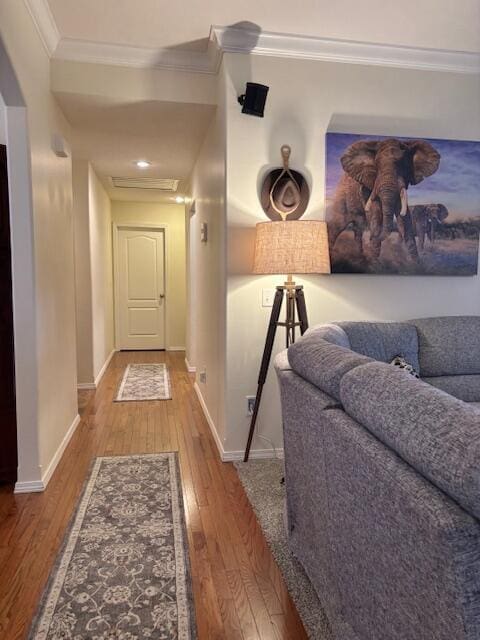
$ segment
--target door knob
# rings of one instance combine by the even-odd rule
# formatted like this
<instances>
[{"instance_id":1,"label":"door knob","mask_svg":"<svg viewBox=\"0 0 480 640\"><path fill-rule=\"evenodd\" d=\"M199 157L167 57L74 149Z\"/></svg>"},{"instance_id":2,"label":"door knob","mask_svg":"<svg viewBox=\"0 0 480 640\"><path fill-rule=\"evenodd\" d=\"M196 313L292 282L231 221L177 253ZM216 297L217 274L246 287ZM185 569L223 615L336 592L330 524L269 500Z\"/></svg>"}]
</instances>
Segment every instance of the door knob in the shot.
<instances>
[{"instance_id":1,"label":"door knob","mask_svg":"<svg viewBox=\"0 0 480 640\"><path fill-rule=\"evenodd\" d=\"M161 293L159 296L160 300L161 299L165 298L165 294Z\"/></svg>"}]
</instances>

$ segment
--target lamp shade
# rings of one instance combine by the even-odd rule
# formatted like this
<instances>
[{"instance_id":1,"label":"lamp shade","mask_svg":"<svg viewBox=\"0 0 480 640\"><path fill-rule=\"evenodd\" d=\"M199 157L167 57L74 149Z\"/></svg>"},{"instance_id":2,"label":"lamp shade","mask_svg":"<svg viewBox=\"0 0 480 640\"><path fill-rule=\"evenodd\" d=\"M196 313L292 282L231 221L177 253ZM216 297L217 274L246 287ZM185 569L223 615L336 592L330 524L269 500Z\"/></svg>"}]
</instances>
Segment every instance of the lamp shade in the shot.
<instances>
[{"instance_id":1,"label":"lamp shade","mask_svg":"<svg viewBox=\"0 0 480 640\"><path fill-rule=\"evenodd\" d=\"M276 221L257 223L256 231L255 251L253 273L258 274L323 274L330 273L330 265L327 226L324 221L308 220L292 220L290 221Z\"/></svg>"}]
</instances>

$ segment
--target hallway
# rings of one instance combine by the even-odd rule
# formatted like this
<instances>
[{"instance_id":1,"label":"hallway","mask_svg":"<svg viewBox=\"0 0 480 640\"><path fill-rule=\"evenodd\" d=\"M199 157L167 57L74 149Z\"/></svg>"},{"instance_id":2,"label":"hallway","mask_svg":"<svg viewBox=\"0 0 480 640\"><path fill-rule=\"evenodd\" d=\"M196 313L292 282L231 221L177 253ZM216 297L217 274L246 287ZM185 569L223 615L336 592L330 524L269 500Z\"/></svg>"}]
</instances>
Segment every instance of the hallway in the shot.
<instances>
[{"instance_id":1,"label":"hallway","mask_svg":"<svg viewBox=\"0 0 480 640\"><path fill-rule=\"evenodd\" d=\"M232 464L220 462L215 445L185 366L183 352L116 352L99 386L81 412L82 419L45 492L38 494L13 495L10 488L0 487L0 639L5 640L22 640L26 634L90 466L94 457L168 451L179 451L199 640L302 640L306 635ZM167 362L170 371L173 395L172 401L113 403L113 398L126 365L135 362Z\"/></svg>"}]
</instances>

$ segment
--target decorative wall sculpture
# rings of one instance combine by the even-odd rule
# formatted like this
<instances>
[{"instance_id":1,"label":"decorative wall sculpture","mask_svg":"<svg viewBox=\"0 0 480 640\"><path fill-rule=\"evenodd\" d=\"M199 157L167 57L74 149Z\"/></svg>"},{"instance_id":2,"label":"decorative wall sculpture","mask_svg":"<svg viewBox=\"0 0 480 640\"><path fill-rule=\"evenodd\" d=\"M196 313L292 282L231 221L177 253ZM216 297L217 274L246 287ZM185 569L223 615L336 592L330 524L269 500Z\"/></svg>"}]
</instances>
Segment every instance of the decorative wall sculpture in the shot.
<instances>
[{"instance_id":1,"label":"decorative wall sculpture","mask_svg":"<svg viewBox=\"0 0 480 640\"><path fill-rule=\"evenodd\" d=\"M270 170L263 179L260 197L262 207L267 216L274 221L299 219L306 210L309 200L309 188L307 182L301 173L289 168L289 161L291 150L290 145L282 145L280 151L283 163L283 168Z\"/></svg>"},{"instance_id":2,"label":"decorative wall sculpture","mask_svg":"<svg viewBox=\"0 0 480 640\"><path fill-rule=\"evenodd\" d=\"M414 274L433 275L473 275L477 273L480 220L480 142L389 137L350 134L328 133L326 137L326 205L332 273Z\"/></svg>"}]
</instances>

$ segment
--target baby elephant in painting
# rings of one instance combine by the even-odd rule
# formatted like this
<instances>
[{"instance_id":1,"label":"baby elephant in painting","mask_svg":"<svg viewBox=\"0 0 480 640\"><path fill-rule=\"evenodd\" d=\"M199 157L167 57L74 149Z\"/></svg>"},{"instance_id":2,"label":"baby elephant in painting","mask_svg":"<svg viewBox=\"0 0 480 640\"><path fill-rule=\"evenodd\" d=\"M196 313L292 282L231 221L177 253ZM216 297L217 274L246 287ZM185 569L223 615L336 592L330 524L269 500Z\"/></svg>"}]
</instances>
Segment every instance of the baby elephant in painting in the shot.
<instances>
[{"instance_id":1,"label":"baby elephant in painting","mask_svg":"<svg viewBox=\"0 0 480 640\"><path fill-rule=\"evenodd\" d=\"M395 229L395 224L411 259L418 260L418 254L412 220L407 201L407 190L410 185L415 185L438 170L440 155L429 142L422 140L404 140L393 138L378 140L360 140L350 145L340 159L344 173L338 184L328 221L330 248L332 252L338 237L347 228L353 229L359 253L363 256L363 233L367 228L370 232L370 250L374 258L379 258L382 241Z\"/></svg>"},{"instance_id":2,"label":"baby elephant in painting","mask_svg":"<svg viewBox=\"0 0 480 640\"><path fill-rule=\"evenodd\" d=\"M449 212L445 205L439 203L435 204L416 205L410 208L415 235L418 239L419 250L424 251L425 237L429 239L432 244L434 243L437 229L444 221L448 217Z\"/></svg>"}]
</instances>

